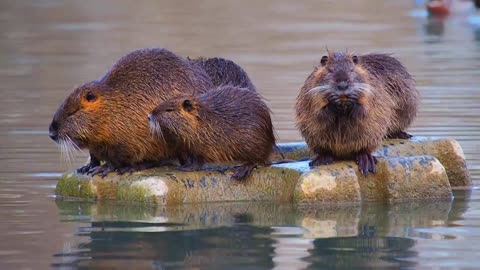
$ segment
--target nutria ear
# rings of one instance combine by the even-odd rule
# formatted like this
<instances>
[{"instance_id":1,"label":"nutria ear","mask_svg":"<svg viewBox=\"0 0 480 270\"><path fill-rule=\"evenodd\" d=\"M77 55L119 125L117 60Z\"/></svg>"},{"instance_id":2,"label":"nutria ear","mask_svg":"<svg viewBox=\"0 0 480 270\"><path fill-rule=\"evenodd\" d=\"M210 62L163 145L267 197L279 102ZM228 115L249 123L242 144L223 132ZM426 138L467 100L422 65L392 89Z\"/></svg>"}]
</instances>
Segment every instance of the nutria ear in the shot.
<instances>
[{"instance_id":1,"label":"nutria ear","mask_svg":"<svg viewBox=\"0 0 480 270\"><path fill-rule=\"evenodd\" d=\"M322 66L325 66L328 60L328 56L324 56L322 57L320 62Z\"/></svg>"},{"instance_id":2,"label":"nutria ear","mask_svg":"<svg viewBox=\"0 0 480 270\"><path fill-rule=\"evenodd\" d=\"M190 112L193 108L193 106L190 100L186 99L188 100L184 100L182 104L183 108L187 111Z\"/></svg>"},{"instance_id":3,"label":"nutria ear","mask_svg":"<svg viewBox=\"0 0 480 270\"><path fill-rule=\"evenodd\" d=\"M355 55L353 55L352 58L352 60L354 64L358 64L358 57Z\"/></svg>"}]
</instances>

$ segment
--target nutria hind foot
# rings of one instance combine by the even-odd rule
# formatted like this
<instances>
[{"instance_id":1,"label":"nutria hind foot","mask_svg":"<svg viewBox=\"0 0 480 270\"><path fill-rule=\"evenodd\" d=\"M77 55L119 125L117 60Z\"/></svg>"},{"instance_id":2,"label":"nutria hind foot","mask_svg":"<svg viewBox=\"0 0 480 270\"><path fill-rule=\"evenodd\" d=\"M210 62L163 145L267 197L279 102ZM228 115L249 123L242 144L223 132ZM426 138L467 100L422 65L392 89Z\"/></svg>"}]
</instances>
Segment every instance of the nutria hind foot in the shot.
<instances>
[{"instance_id":1,"label":"nutria hind foot","mask_svg":"<svg viewBox=\"0 0 480 270\"><path fill-rule=\"evenodd\" d=\"M250 176L252 172L257 166L256 164L252 163L248 163L237 167L231 177L231 179L236 180L243 180Z\"/></svg>"},{"instance_id":2,"label":"nutria hind foot","mask_svg":"<svg viewBox=\"0 0 480 270\"><path fill-rule=\"evenodd\" d=\"M314 158L309 162L309 166L312 167L314 167L322 165L327 165L333 163L335 160L335 156L334 158L333 154L327 153L322 153L320 154L316 154Z\"/></svg>"},{"instance_id":3,"label":"nutria hind foot","mask_svg":"<svg viewBox=\"0 0 480 270\"><path fill-rule=\"evenodd\" d=\"M100 161L91 155L90 156L90 162L87 164L77 169L76 172L78 174L88 174L89 171L96 168L96 167L100 166Z\"/></svg>"},{"instance_id":4,"label":"nutria hind foot","mask_svg":"<svg viewBox=\"0 0 480 270\"><path fill-rule=\"evenodd\" d=\"M386 138L391 139L409 139L413 137L413 136L403 131L398 131L396 132L395 132L388 134Z\"/></svg>"},{"instance_id":5,"label":"nutria hind foot","mask_svg":"<svg viewBox=\"0 0 480 270\"><path fill-rule=\"evenodd\" d=\"M370 172L372 173L376 173L376 165L377 161L376 157L372 155L369 153L358 153L356 157L356 162L358 166L361 173L365 175L366 175Z\"/></svg>"}]
</instances>

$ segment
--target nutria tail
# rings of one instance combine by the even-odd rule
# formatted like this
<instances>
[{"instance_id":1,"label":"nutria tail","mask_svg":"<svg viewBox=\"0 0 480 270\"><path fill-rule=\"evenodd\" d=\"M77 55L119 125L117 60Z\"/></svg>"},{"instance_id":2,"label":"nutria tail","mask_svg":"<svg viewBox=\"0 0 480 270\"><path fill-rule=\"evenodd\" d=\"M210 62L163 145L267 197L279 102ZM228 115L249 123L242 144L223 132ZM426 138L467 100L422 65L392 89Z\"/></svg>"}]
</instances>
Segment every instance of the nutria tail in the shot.
<instances>
[{"instance_id":1,"label":"nutria tail","mask_svg":"<svg viewBox=\"0 0 480 270\"><path fill-rule=\"evenodd\" d=\"M222 58L214 57L216 58L205 58L201 57L194 59L187 58L190 62L196 63L202 67L210 77L214 85L215 86L230 85L249 89L256 92L256 89L245 70L234 62L230 60Z\"/></svg>"}]
</instances>

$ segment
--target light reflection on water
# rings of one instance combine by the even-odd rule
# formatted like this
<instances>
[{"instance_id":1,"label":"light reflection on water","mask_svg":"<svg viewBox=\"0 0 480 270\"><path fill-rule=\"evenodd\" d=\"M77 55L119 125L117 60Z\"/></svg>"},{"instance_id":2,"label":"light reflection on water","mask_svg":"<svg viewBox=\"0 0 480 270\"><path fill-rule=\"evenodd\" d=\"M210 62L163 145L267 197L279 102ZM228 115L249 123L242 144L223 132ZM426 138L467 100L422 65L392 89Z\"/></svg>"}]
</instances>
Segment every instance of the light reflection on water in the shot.
<instances>
[{"instance_id":1,"label":"light reflection on water","mask_svg":"<svg viewBox=\"0 0 480 270\"><path fill-rule=\"evenodd\" d=\"M209 0L182 5L175 1L142 0L133 2L121 0L55 1L7 1L0 2L0 215L0 269L87 268L118 266L140 269L190 268L219 269L234 265L238 268L265 269L380 267L386 268L475 267L479 264L480 216L479 191L457 192L454 202L351 206L329 209L295 209L290 205L250 204L228 204L169 208L53 201L53 188L60 173L77 166L85 160L85 155L78 154L75 164L67 165L61 162L58 149L47 137L47 127L57 106L75 85L97 78L122 55L136 48L152 46L166 47L184 56L221 56L235 60L245 68L273 111L274 124L281 141L295 141L301 139L293 124L293 104L300 86L326 48L362 52L392 52L403 61L417 80L423 101L419 116L411 131L418 136L446 136L458 139L462 145L476 184L480 178L480 96L480 37L479 14L470 13L443 20L425 17L412 1L280 1L262 0L250 2L228 0L220 2Z\"/></svg>"}]
</instances>

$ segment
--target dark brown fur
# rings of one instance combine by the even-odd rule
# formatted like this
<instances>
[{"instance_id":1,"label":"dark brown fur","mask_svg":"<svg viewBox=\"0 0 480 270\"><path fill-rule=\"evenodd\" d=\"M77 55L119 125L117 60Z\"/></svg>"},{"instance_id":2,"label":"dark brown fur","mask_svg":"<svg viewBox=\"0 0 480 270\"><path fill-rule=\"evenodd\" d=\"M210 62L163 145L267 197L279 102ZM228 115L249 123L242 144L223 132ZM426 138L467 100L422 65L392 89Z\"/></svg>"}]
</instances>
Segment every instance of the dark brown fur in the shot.
<instances>
[{"instance_id":1,"label":"dark brown fur","mask_svg":"<svg viewBox=\"0 0 480 270\"><path fill-rule=\"evenodd\" d=\"M245 164L236 171L232 177L238 179L242 179L248 176L253 168L258 164L266 164L275 146L275 139L269 109L258 94L248 89L234 87L229 85L212 90L196 97L189 95L173 99L160 104L152 113L150 123L152 129L163 136L168 141L173 136L175 141L180 142L190 157L194 159L194 164L189 164L183 169L199 169L206 162L226 162L237 161Z\"/></svg>"},{"instance_id":2,"label":"dark brown fur","mask_svg":"<svg viewBox=\"0 0 480 270\"><path fill-rule=\"evenodd\" d=\"M203 58L201 57L196 59L188 59L191 61L199 65L204 69L211 79L215 87L218 87L224 85L231 85L249 89L256 92L256 89L245 70L234 62L230 60L222 58Z\"/></svg>"},{"instance_id":3,"label":"dark brown fur","mask_svg":"<svg viewBox=\"0 0 480 270\"><path fill-rule=\"evenodd\" d=\"M80 172L100 173L105 174L113 170L122 171L140 169L146 164L158 163L172 157L174 149L157 140L151 135L146 116L160 103L170 98L181 95L203 93L213 86L207 74L197 66L165 49L154 48L138 50L128 54L119 60L101 79L87 83L77 88L68 96L54 115L50 128L50 135L57 143L64 143L69 141L81 148L87 148L91 156L91 163L79 169ZM99 166L100 161L106 161L106 166Z\"/></svg>"},{"instance_id":4,"label":"dark brown fur","mask_svg":"<svg viewBox=\"0 0 480 270\"><path fill-rule=\"evenodd\" d=\"M355 56L337 52L323 58L320 65L309 75L300 91L296 104L296 119L297 125L310 148L314 151L316 155L311 163L312 166L331 163L336 159L356 159L362 173L375 172L375 158L370 155L382 142L385 137L402 137L406 135L405 130L412 122L416 114L418 103L418 93L413 79L399 61L387 54L369 54L361 56Z\"/></svg>"}]
</instances>

